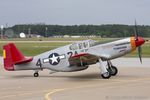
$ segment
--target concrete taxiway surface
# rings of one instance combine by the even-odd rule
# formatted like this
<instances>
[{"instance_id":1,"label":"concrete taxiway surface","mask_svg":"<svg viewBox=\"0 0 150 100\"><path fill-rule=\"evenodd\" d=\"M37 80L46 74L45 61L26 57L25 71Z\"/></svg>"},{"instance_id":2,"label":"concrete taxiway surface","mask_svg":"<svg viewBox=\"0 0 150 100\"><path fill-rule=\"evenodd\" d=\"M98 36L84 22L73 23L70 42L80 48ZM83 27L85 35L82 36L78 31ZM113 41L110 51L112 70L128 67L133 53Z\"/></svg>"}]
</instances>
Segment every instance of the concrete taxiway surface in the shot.
<instances>
[{"instance_id":1,"label":"concrete taxiway surface","mask_svg":"<svg viewBox=\"0 0 150 100\"><path fill-rule=\"evenodd\" d=\"M150 100L150 58L144 58L143 60L143 64L146 63L145 66L140 64L139 63L139 59L135 58L121 58L113 61L116 66L118 66L119 73L118 75L107 80L102 79L100 76L100 71L96 64L91 66L86 70L78 72L66 73L56 73L49 75L49 71L46 70L42 72L39 72L40 76L41 77L35 78L33 76L33 71L27 71L9 72L5 71L0 65L0 100L10 100L8 99L15 100Z\"/></svg>"}]
</instances>

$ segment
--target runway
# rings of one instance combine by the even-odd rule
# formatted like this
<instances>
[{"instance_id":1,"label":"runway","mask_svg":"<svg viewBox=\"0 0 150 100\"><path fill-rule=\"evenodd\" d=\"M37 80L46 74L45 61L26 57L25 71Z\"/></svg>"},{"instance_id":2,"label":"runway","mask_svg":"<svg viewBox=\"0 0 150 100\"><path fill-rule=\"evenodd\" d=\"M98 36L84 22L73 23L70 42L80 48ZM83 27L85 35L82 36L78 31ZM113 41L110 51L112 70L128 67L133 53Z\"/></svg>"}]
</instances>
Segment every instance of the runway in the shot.
<instances>
[{"instance_id":1,"label":"runway","mask_svg":"<svg viewBox=\"0 0 150 100\"><path fill-rule=\"evenodd\" d=\"M143 65L139 64L139 59L137 58L120 58L113 61L114 65L118 66L119 73L118 75L107 80L101 78L100 75L100 70L97 65L93 65L91 66L86 70L78 72L66 73L59 73L49 74L49 71L45 70L41 72L39 72L40 76L40 77L37 78L33 77L33 71L25 71L11 72L5 71L2 67L1 65L0 70L0 100L9 100L7 99L15 100L150 100L150 66L149 68L150 62L150 58L144 58L143 60ZM145 61L146 64L144 64Z\"/></svg>"}]
</instances>

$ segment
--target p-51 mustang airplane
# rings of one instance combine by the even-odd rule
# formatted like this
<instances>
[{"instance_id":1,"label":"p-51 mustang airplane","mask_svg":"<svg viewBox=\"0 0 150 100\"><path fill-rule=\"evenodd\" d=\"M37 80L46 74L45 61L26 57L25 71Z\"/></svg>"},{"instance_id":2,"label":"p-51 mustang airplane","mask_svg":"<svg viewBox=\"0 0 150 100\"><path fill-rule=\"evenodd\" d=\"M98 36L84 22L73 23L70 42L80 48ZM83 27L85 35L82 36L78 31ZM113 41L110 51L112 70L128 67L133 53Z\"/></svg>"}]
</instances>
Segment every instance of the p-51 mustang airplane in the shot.
<instances>
[{"instance_id":1,"label":"p-51 mustang airplane","mask_svg":"<svg viewBox=\"0 0 150 100\"><path fill-rule=\"evenodd\" d=\"M38 77L39 76L38 71L45 69L47 69L58 72L67 72L80 71L88 68L90 66L88 65L99 63L99 66L101 70L101 74L102 78L107 79L111 77L111 76L115 76L118 72L117 68L111 63L111 60L120 57L129 53L136 49L137 46L140 60L142 63L141 54L141 45L144 44L145 40L141 37L138 36L137 27L135 37L131 37L111 42L107 43L102 43L91 40L87 40L79 42L78 42L51 50L33 57L25 57L16 47L13 43L10 43L6 45L5 44L3 48L4 64L4 68L9 71L28 70L35 70L34 77ZM104 66L104 61L107 61L108 66Z\"/></svg>"}]
</instances>

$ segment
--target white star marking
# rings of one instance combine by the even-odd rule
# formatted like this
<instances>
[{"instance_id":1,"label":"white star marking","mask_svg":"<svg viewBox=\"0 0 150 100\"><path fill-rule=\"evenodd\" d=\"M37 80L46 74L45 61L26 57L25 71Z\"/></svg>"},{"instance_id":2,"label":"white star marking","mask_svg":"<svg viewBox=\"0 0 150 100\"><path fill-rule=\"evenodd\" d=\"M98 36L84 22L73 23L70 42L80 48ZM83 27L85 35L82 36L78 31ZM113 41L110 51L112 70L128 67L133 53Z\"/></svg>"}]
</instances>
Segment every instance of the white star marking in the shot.
<instances>
[{"instance_id":1,"label":"white star marking","mask_svg":"<svg viewBox=\"0 0 150 100\"><path fill-rule=\"evenodd\" d=\"M58 60L56 60L60 57L58 55L57 57L53 54L52 58L48 58L52 60L52 64L54 64L54 62L58 63Z\"/></svg>"},{"instance_id":2,"label":"white star marking","mask_svg":"<svg viewBox=\"0 0 150 100\"><path fill-rule=\"evenodd\" d=\"M58 57L61 61L61 59L65 59L66 58L64 54L59 56L55 56L54 53L51 58L47 58L43 59L43 63L48 63L51 59L51 64L54 64L54 62L58 63Z\"/></svg>"}]
</instances>

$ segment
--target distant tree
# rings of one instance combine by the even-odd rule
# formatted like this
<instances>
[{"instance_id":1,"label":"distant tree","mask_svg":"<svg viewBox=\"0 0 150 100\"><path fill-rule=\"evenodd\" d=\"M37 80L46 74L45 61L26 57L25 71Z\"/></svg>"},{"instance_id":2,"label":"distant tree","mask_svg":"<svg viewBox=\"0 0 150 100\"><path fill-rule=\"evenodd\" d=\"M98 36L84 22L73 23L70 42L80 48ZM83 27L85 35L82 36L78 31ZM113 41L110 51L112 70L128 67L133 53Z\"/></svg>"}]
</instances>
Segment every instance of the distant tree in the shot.
<instances>
[{"instance_id":1,"label":"distant tree","mask_svg":"<svg viewBox=\"0 0 150 100\"><path fill-rule=\"evenodd\" d=\"M47 36L62 35L80 35L84 36L91 35L95 35L105 37L125 37L134 36L134 28L136 28L132 25L116 25L118 24L110 25L65 25L67 26L61 25L53 25L37 24L24 24L20 25L17 25L10 27L14 32L15 34L19 34L19 33L23 32L27 34L30 27L31 31L31 34L36 34L40 35L45 36L45 30L47 26L47 30L46 32ZM138 25L138 30L140 34L141 32L141 36L148 37L150 37L150 26L146 26L142 25L143 26Z\"/></svg>"}]
</instances>

